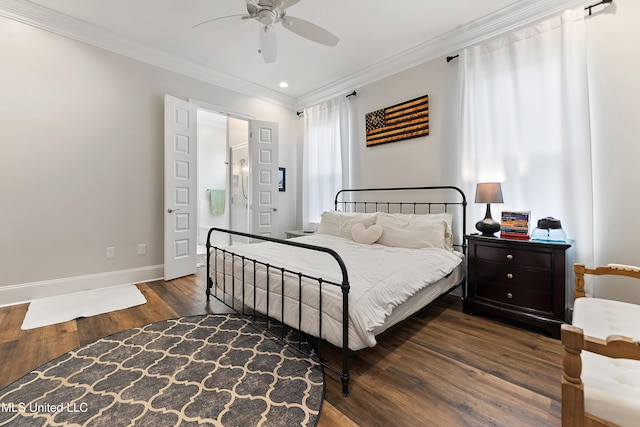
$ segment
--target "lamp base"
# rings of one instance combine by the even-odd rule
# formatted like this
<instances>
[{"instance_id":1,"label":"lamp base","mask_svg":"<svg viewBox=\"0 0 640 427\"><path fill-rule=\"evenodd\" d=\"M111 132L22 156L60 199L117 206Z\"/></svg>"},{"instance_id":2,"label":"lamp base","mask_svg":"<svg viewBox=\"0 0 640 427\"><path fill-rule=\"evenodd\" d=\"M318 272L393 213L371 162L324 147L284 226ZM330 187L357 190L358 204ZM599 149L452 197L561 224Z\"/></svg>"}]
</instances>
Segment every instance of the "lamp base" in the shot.
<instances>
[{"instance_id":1,"label":"lamp base","mask_svg":"<svg viewBox=\"0 0 640 427\"><path fill-rule=\"evenodd\" d=\"M482 233L482 236L491 237L497 237L493 234L500 230L501 226L499 222L495 220L491 216L490 205L488 202L486 209L485 218L482 220L476 223L476 229Z\"/></svg>"},{"instance_id":2,"label":"lamp base","mask_svg":"<svg viewBox=\"0 0 640 427\"><path fill-rule=\"evenodd\" d=\"M496 237L494 233L498 232L500 229L500 223L496 221L489 217L482 220L476 223L476 229L482 233L482 236L491 237Z\"/></svg>"}]
</instances>

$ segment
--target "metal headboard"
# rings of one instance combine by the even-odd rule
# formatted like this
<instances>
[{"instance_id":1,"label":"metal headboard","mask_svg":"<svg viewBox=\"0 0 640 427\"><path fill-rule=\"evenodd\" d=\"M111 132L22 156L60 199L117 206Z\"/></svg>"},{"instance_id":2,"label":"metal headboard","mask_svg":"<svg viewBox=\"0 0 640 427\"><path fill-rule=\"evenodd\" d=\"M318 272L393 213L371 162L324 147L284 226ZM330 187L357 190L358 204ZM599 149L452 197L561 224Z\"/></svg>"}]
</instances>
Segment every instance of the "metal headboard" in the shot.
<instances>
[{"instance_id":1,"label":"metal headboard","mask_svg":"<svg viewBox=\"0 0 640 427\"><path fill-rule=\"evenodd\" d=\"M335 210L341 210L347 212L364 212L411 213L415 214L448 212L454 215L454 232L455 244L466 256L466 243L464 237L466 233L466 213L467 201L464 192L456 186L426 186L422 187L403 187L356 189L342 189L335 195L334 206ZM455 229L460 229L461 233L456 233Z\"/></svg>"}]
</instances>

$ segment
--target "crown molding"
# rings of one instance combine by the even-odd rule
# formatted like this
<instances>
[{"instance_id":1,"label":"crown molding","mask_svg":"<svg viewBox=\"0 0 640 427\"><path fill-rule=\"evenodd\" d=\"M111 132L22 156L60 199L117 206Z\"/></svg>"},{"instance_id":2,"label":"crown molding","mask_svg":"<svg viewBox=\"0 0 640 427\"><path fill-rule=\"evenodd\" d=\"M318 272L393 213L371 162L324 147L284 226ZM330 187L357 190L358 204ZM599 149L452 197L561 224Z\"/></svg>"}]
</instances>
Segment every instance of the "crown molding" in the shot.
<instances>
[{"instance_id":1,"label":"crown molding","mask_svg":"<svg viewBox=\"0 0 640 427\"><path fill-rule=\"evenodd\" d=\"M101 48L146 63L196 79L208 83L288 108L293 109L295 102L294 98L244 80L180 58L149 46L141 44L104 29L25 0L0 0L0 16Z\"/></svg>"},{"instance_id":2,"label":"crown molding","mask_svg":"<svg viewBox=\"0 0 640 427\"><path fill-rule=\"evenodd\" d=\"M587 0L523 0L484 17L456 28L446 33L370 66L342 79L327 84L316 90L297 98L292 97L202 65L176 57L160 50L138 43L107 30L89 24L85 22L24 0L0 0L0 15L13 20L73 39L211 84L288 108L298 110L330 98L353 90L416 66L552 16L570 8L586 4Z\"/></svg>"},{"instance_id":3,"label":"crown molding","mask_svg":"<svg viewBox=\"0 0 640 427\"><path fill-rule=\"evenodd\" d=\"M372 83L400 72L471 46L542 20L558 14L565 10L585 4L586 0L523 0L479 19L456 28L440 36L413 47L385 60L372 65L352 75L329 84L296 99L296 110L300 111L304 108Z\"/></svg>"}]
</instances>

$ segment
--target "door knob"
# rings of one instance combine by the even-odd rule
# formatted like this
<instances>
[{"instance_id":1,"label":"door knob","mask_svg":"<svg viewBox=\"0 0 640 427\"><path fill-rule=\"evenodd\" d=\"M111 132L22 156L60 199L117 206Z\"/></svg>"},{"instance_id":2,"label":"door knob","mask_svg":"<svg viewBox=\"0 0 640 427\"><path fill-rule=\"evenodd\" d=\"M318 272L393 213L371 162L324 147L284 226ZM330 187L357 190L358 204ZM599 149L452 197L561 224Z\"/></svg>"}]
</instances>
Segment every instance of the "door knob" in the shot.
<instances>
[{"instance_id":1,"label":"door knob","mask_svg":"<svg viewBox=\"0 0 640 427\"><path fill-rule=\"evenodd\" d=\"M272 207L272 211L276 212L278 209L276 207Z\"/></svg>"},{"instance_id":2,"label":"door knob","mask_svg":"<svg viewBox=\"0 0 640 427\"><path fill-rule=\"evenodd\" d=\"M181 209L174 209L170 208L166 211L168 211L168 213L172 213L176 211L178 211Z\"/></svg>"}]
</instances>

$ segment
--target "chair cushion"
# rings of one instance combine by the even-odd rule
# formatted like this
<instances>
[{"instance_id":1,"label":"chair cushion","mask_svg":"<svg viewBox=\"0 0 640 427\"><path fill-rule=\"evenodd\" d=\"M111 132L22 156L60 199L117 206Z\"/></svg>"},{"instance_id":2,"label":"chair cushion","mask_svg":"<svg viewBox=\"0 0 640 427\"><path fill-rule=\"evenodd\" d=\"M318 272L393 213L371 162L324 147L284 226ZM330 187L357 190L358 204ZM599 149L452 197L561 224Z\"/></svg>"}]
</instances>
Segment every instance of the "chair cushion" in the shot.
<instances>
[{"instance_id":1,"label":"chair cushion","mask_svg":"<svg viewBox=\"0 0 640 427\"><path fill-rule=\"evenodd\" d=\"M615 359L584 351L582 355L583 368L582 377L584 385L585 411L589 413L622 426L629 425L636 426L640 417L640 361L623 359ZM611 335L622 335L636 339L640 337L640 305L596 298L578 298L574 305L573 325L582 328L586 335L603 339Z\"/></svg>"}]
</instances>

